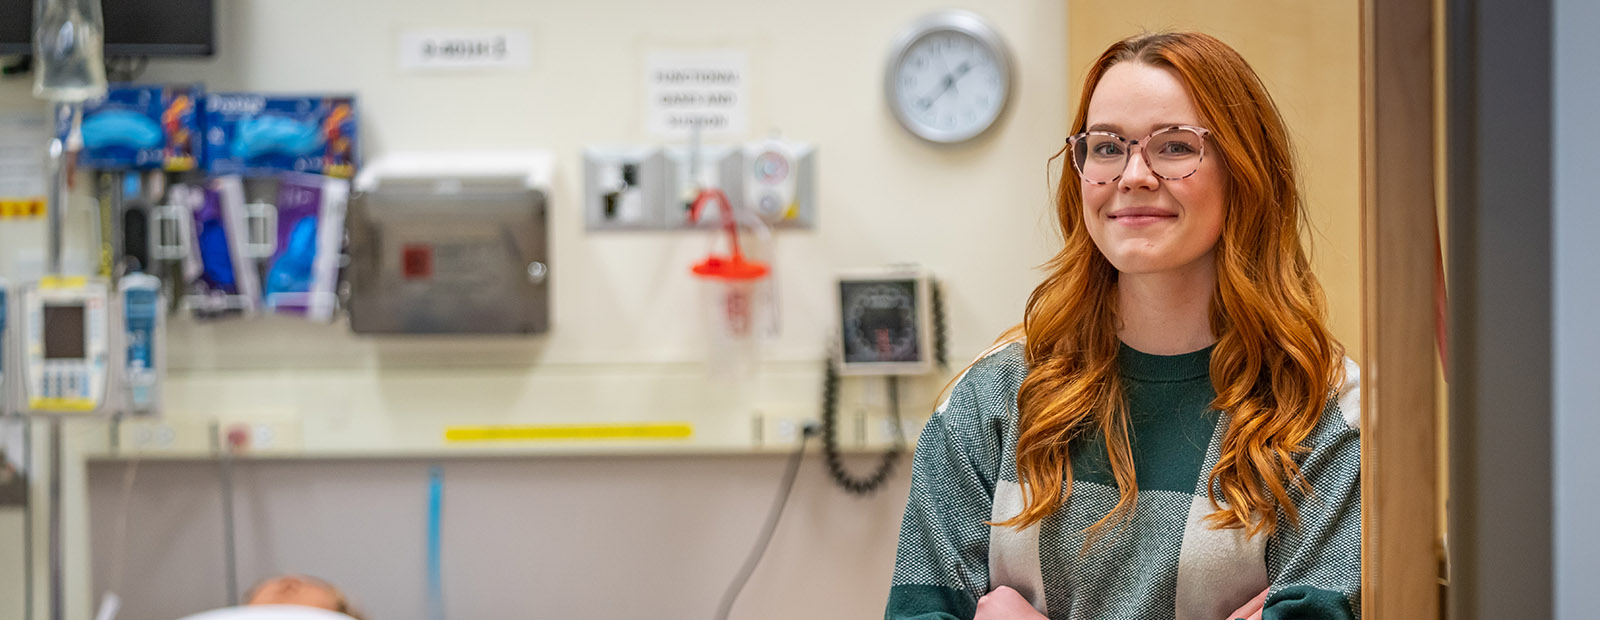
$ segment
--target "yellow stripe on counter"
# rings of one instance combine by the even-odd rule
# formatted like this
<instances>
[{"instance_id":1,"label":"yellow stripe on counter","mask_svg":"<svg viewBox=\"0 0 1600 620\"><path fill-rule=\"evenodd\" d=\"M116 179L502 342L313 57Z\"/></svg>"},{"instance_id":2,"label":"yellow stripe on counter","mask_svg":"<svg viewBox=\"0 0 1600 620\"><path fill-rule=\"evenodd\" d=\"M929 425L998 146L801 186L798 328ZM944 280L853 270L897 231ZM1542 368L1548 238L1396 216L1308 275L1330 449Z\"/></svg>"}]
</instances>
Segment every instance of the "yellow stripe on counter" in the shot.
<instances>
[{"instance_id":1,"label":"yellow stripe on counter","mask_svg":"<svg viewBox=\"0 0 1600 620\"><path fill-rule=\"evenodd\" d=\"M692 425L684 423L662 423L656 424L576 425L526 425L446 427L445 440L449 442L516 441L607 440L664 440L689 438L692 434Z\"/></svg>"},{"instance_id":2,"label":"yellow stripe on counter","mask_svg":"<svg viewBox=\"0 0 1600 620\"><path fill-rule=\"evenodd\" d=\"M88 399L66 398L29 398L29 409L39 412L74 413L92 412L99 406L97 401Z\"/></svg>"}]
</instances>

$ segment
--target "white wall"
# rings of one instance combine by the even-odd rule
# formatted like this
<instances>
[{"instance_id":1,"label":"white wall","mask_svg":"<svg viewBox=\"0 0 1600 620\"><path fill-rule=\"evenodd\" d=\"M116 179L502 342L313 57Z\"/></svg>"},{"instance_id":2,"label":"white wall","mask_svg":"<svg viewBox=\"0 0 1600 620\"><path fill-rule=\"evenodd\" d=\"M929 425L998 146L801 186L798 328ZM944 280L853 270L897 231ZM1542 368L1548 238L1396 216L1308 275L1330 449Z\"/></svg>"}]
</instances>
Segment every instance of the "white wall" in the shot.
<instances>
[{"instance_id":1,"label":"white wall","mask_svg":"<svg viewBox=\"0 0 1600 620\"><path fill-rule=\"evenodd\" d=\"M1600 156L1587 146L1600 141L1600 123L1593 114L1600 102L1600 84L1596 80L1593 61L1600 56L1600 43L1591 35L1600 25L1600 6L1588 0L1558 0L1554 1L1553 106L1554 182L1553 194L1554 384L1554 539L1556 615L1564 620L1592 617L1600 602L1600 592L1593 587L1600 582L1600 533L1594 528L1600 509L1600 488L1594 484L1594 476L1600 473L1600 453L1593 448L1600 440L1600 367L1600 327L1594 323L1594 309L1600 306L1600 280L1594 273L1600 262L1600 212L1595 201L1594 179L1600 178Z\"/></svg>"},{"instance_id":2,"label":"white wall","mask_svg":"<svg viewBox=\"0 0 1600 620\"><path fill-rule=\"evenodd\" d=\"M750 139L776 130L819 147L820 226L816 231L781 233L777 249L784 317L782 336L768 348L769 370L754 405L792 416L816 411L817 366L829 324L827 286L836 270L905 261L922 262L943 280L950 316L952 361L967 359L1019 318L1023 302L1053 244L1045 161L1060 145L1069 115L1066 6L1041 0L958 3L984 14L1007 38L1018 63L1016 98L997 132L968 147L937 150L899 130L881 102L881 71L889 40L908 20L951 3L920 0L791 3L718 0L666 3L611 0L584 2L489 0L447 3L412 0L228 0L219 2L218 56L204 61L155 61L143 81L203 81L213 91L353 92L360 96L365 156L413 149L544 148L555 153L558 166L551 211L553 332L530 341L414 341L352 338L339 328L276 323L173 329L167 422L194 446L204 446L204 424L214 416L281 419L299 428L304 451L321 454L440 451L446 424L663 419L694 421L700 450L749 450L749 409L726 398L724 387L703 378L695 312L701 299L686 268L707 246L699 234L586 234L579 211L578 152L584 145L641 142L642 55L650 49L735 48L751 53ZM394 66L394 37L401 27L526 26L534 36L534 66L516 74L402 75ZM91 614L83 454L105 448L105 429L80 423L68 431L68 618L83 619ZM25 80L0 82L0 109L38 109ZM37 241L37 230L0 224L0 247L14 255ZM828 518L850 518L861 506L834 494L819 500ZM922 413L939 381L931 378L908 392L906 410ZM18 584L0 583L0 600L19 601ZM807 570L828 570L840 558L812 558ZM897 518L879 517L883 535L892 535ZM15 557L9 535L0 537L4 557Z\"/></svg>"}]
</instances>

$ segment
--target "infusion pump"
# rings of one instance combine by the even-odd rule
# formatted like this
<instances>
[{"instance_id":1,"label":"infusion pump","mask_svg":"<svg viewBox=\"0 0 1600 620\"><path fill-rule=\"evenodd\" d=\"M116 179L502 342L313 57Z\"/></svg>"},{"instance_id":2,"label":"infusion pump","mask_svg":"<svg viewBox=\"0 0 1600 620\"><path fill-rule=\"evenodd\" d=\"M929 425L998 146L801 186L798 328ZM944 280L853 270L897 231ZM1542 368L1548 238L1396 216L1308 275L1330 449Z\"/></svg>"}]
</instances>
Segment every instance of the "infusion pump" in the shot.
<instances>
[{"instance_id":1,"label":"infusion pump","mask_svg":"<svg viewBox=\"0 0 1600 620\"><path fill-rule=\"evenodd\" d=\"M0 402L26 414L85 415L152 412L159 407L159 377L165 364L160 346L163 324L158 284L152 276L133 274L124 277L119 291L113 293L104 280L84 277L47 277L31 285L8 291L0 283L0 317L9 314L11 321L0 320L0 353L9 348L10 358L0 362Z\"/></svg>"},{"instance_id":2,"label":"infusion pump","mask_svg":"<svg viewBox=\"0 0 1600 620\"><path fill-rule=\"evenodd\" d=\"M42 279L38 285L23 292L20 319L26 409L31 412L52 413L85 413L97 410L103 401L108 369L108 296L103 283L82 278L57 278Z\"/></svg>"}]
</instances>

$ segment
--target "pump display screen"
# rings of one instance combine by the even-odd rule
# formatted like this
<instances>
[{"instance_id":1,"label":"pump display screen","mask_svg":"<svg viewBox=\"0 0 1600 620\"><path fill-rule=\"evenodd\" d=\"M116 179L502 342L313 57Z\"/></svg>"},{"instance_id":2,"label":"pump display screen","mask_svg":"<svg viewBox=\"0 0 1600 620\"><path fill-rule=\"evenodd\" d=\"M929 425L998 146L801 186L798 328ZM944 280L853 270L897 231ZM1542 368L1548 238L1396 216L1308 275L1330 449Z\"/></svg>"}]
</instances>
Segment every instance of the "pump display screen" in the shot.
<instances>
[{"instance_id":1,"label":"pump display screen","mask_svg":"<svg viewBox=\"0 0 1600 620\"><path fill-rule=\"evenodd\" d=\"M84 309L83 305L45 305L44 310L44 359L81 359L85 356Z\"/></svg>"}]
</instances>

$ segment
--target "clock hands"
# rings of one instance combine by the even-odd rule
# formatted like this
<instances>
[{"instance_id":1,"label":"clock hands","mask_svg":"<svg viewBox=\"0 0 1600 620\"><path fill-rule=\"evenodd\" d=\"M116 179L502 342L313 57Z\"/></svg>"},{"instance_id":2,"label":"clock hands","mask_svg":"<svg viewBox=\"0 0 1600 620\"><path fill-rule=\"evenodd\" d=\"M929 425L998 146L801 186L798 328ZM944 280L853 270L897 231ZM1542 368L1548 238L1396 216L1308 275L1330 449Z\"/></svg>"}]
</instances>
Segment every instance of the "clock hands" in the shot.
<instances>
[{"instance_id":1,"label":"clock hands","mask_svg":"<svg viewBox=\"0 0 1600 620\"><path fill-rule=\"evenodd\" d=\"M941 85L937 92L925 96L917 100L917 105L924 110L930 108L932 104L946 92L953 89L956 82L971 70L971 66L970 62L963 61L953 72L947 73L941 81Z\"/></svg>"},{"instance_id":2,"label":"clock hands","mask_svg":"<svg viewBox=\"0 0 1600 620\"><path fill-rule=\"evenodd\" d=\"M911 135L934 144L955 144L969 141L992 129L1004 112L1013 89L1013 62L1000 35L979 16L963 11L948 10L935 12L913 21L895 38L882 80L884 98L893 117Z\"/></svg>"}]
</instances>

